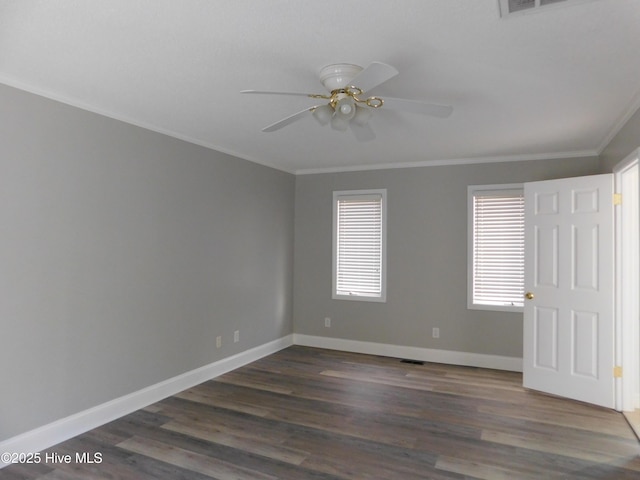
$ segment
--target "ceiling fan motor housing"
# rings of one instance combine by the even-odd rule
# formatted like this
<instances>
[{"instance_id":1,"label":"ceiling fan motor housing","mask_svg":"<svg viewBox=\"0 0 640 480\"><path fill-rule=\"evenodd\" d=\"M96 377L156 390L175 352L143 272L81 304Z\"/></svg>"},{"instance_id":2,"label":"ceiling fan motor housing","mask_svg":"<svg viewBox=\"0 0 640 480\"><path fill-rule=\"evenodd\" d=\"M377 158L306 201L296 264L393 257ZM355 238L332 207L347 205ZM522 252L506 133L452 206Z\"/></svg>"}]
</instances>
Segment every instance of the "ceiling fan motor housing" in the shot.
<instances>
[{"instance_id":1,"label":"ceiling fan motor housing","mask_svg":"<svg viewBox=\"0 0 640 480\"><path fill-rule=\"evenodd\" d=\"M326 89L330 92L350 86L350 82L364 69L359 66L351 64L332 64L326 66L321 69L319 74L320 80Z\"/></svg>"}]
</instances>

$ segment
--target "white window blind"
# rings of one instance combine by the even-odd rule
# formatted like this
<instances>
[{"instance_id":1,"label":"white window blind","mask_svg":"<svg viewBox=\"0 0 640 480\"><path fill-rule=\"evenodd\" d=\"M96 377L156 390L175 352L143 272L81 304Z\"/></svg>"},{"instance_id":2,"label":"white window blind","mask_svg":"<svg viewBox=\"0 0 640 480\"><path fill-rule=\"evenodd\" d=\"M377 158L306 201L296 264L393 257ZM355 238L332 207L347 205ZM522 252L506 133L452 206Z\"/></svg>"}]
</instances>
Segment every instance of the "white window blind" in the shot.
<instances>
[{"instance_id":1,"label":"white window blind","mask_svg":"<svg viewBox=\"0 0 640 480\"><path fill-rule=\"evenodd\" d=\"M505 307L522 307L524 291L524 194L521 188L515 189L483 189L470 191L472 236L471 241L471 293L470 306Z\"/></svg>"},{"instance_id":2,"label":"white window blind","mask_svg":"<svg viewBox=\"0 0 640 480\"><path fill-rule=\"evenodd\" d=\"M384 301L384 274L385 208L383 191L363 191L361 192L334 192L334 298L344 298L364 300Z\"/></svg>"}]
</instances>

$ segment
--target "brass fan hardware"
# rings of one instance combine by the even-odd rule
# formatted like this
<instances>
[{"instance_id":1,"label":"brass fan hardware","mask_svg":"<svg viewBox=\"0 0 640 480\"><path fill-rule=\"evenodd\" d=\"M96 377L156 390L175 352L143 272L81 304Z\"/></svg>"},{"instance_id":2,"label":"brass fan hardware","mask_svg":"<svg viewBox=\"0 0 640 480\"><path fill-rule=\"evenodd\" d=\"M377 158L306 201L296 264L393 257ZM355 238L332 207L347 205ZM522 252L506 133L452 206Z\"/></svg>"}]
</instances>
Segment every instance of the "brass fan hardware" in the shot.
<instances>
[{"instance_id":1,"label":"brass fan hardware","mask_svg":"<svg viewBox=\"0 0 640 480\"><path fill-rule=\"evenodd\" d=\"M350 96L355 102L364 104L372 108L378 108L384 105L384 101L381 97L372 96L365 99L362 99L358 96L364 93L362 89L354 86L349 86L346 88L342 88L333 90L330 96L318 94L310 94L309 97L316 98L328 99L330 104L334 109L337 107L339 100Z\"/></svg>"}]
</instances>

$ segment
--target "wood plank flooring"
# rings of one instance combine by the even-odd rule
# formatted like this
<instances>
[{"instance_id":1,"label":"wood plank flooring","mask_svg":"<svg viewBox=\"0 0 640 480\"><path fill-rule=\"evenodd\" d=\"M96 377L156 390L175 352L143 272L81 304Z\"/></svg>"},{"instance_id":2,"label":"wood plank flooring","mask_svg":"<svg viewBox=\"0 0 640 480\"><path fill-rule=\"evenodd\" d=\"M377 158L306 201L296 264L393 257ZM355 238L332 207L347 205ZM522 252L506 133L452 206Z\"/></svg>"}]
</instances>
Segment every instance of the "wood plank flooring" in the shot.
<instances>
[{"instance_id":1,"label":"wood plank flooring","mask_svg":"<svg viewBox=\"0 0 640 480\"><path fill-rule=\"evenodd\" d=\"M25 466L13 465L0 471L0 480L55 480L102 479L266 480L281 479L301 480L536 479L640 479L640 445L621 413L524 390L521 386L521 374L438 364L413 365L394 359L294 346L162 401L49 449L46 453L101 455L101 463L52 463Z\"/></svg>"}]
</instances>

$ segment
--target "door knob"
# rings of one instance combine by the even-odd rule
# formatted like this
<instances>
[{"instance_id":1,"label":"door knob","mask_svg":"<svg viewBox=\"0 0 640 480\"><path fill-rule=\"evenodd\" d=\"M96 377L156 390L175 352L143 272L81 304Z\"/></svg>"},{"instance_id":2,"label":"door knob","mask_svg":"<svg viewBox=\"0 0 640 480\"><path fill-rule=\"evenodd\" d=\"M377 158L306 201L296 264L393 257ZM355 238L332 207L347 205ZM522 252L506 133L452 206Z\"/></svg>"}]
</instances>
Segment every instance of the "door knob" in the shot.
<instances>
[{"instance_id":1,"label":"door knob","mask_svg":"<svg viewBox=\"0 0 640 480\"><path fill-rule=\"evenodd\" d=\"M532 292L528 292L525 294L525 298L529 300L532 300L534 298L534 294Z\"/></svg>"}]
</instances>

